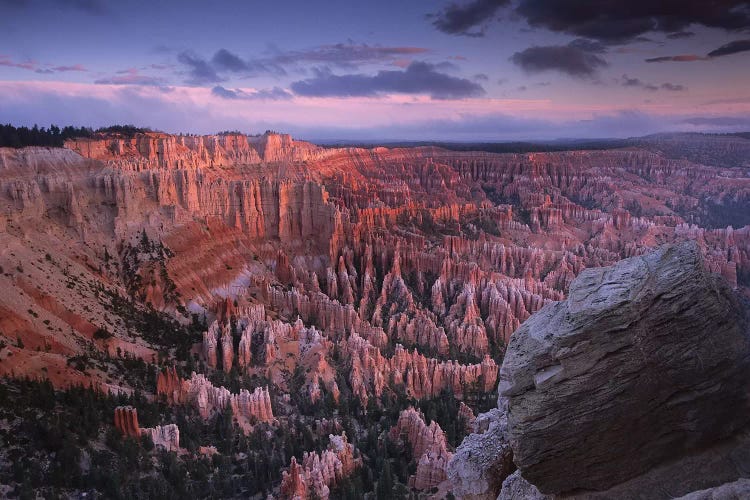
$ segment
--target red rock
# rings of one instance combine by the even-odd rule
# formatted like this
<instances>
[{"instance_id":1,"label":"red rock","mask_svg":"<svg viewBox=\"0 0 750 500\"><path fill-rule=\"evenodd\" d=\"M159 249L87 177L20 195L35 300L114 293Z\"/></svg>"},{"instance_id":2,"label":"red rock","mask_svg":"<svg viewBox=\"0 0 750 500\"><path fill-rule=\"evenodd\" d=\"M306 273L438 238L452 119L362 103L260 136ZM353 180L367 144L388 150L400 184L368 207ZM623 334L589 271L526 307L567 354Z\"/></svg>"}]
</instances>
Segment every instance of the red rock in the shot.
<instances>
[{"instance_id":1,"label":"red rock","mask_svg":"<svg viewBox=\"0 0 750 500\"><path fill-rule=\"evenodd\" d=\"M415 474L409 478L409 485L419 490L428 490L446 480L446 466L452 455L448 448L444 433L436 421L432 421L429 426L425 424L423 415L412 407L401 412L397 424L390 430L390 437L394 440L402 440L408 443L412 450L412 455L417 462L417 468Z\"/></svg>"},{"instance_id":2,"label":"red rock","mask_svg":"<svg viewBox=\"0 0 750 500\"><path fill-rule=\"evenodd\" d=\"M141 430L138 424L137 410L131 406L119 406L115 408L114 420L114 424L117 430L125 437L133 437L138 438L141 434Z\"/></svg>"},{"instance_id":3,"label":"red rock","mask_svg":"<svg viewBox=\"0 0 750 500\"><path fill-rule=\"evenodd\" d=\"M305 499L312 498L329 499L330 488L349 475L362 464L361 458L354 458L354 446L348 442L345 434L340 435L329 435L330 443L328 449L319 454L304 452L302 464L298 464L293 456L289 470L282 472L281 493L281 499Z\"/></svg>"},{"instance_id":4,"label":"red rock","mask_svg":"<svg viewBox=\"0 0 750 500\"><path fill-rule=\"evenodd\" d=\"M214 387L205 376L193 373L191 378L187 380L178 379L180 384L175 384L174 375L168 371L162 373L157 381L157 393L166 397L168 401L174 404L194 404L203 418L207 418L216 412L220 412L229 406L243 429L248 430L256 422L272 422L274 418L269 392L267 388L258 387L252 393L244 389L237 394L233 394L224 387Z\"/></svg>"}]
</instances>

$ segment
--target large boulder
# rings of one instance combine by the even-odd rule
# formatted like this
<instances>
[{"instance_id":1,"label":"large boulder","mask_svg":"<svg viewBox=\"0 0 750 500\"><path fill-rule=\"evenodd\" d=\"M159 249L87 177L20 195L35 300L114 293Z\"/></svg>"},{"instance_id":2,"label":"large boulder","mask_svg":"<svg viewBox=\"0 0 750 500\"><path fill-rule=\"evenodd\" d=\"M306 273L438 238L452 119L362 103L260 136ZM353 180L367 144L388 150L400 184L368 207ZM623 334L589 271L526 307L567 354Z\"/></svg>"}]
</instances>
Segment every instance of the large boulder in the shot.
<instances>
[{"instance_id":1,"label":"large boulder","mask_svg":"<svg viewBox=\"0 0 750 500\"><path fill-rule=\"evenodd\" d=\"M706 271L700 251L694 242L664 247L647 255L627 259L611 267L584 270L571 285L568 300L548 305L531 317L512 335L501 370L498 392L508 400L508 439L522 477L547 494L584 490L603 490L641 474L657 465L731 435L748 423L748 381L750 377L750 350L746 309L723 279Z\"/></svg>"}]
</instances>

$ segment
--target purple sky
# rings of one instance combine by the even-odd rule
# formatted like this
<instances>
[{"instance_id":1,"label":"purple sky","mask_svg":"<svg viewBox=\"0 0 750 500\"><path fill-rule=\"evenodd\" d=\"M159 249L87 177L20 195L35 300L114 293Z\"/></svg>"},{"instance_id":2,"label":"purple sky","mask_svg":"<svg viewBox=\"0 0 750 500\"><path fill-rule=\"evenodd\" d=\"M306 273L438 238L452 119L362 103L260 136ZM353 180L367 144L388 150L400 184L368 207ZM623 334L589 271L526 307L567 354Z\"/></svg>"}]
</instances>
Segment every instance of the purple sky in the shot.
<instances>
[{"instance_id":1,"label":"purple sky","mask_svg":"<svg viewBox=\"0 0 750 500\"><path fill-rule=\"evenodd\" d=\"M271 128L309 139L425 140L499 140L631 136L669 130L733 131L750 129L750 2L691 0L591 0L355 1L219 1L0 0L0 122L99 126L127 122L171 132L208 133L232 128L254 133Z\"/></svg>"}]
</instances>

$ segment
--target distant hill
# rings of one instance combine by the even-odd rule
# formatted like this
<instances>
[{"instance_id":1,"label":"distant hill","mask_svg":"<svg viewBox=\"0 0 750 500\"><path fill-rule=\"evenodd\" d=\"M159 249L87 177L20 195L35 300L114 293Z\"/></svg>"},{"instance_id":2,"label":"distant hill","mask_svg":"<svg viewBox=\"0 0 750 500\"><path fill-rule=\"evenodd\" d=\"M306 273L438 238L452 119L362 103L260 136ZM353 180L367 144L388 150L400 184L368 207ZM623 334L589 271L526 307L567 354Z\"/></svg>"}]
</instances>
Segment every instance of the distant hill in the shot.
<instances>
[{"instance_id":1,"label":"distant hill","mask_svg":"<svg viewBox=\"0 0 750 500\"><path fill-rule=\"evenodd\" d=\"M317 144L326 147L354 147L371 148L383 146L390 148L403 147L433 146L455 151L481 151L493 153L513 153L556 152L576 150L603 150L635 147L661 153L670 158L687 160L711 166L736 168L750 165L750 132L726 134L690 133L664 133L632 138L576 139L564 139L548 141L478 142L474 143L434 141L400 141L368 142L324 141Z\"/></svg>"}]
</instances>

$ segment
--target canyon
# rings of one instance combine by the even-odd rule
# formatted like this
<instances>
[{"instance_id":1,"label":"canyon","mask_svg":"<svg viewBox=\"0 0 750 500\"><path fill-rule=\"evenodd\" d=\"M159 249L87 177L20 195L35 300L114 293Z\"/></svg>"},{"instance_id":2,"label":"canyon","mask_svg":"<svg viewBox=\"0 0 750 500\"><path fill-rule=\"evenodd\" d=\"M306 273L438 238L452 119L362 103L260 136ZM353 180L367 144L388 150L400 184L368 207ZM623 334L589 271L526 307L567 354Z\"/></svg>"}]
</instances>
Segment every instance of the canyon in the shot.
<instances>
[{"instance_id":1,"label":"canyon","mask_svg":"<svg viewBox=\"0 0 750 500\"><path fill-rule=\"evenodd\" d=\"M708 165L671 155L674 146L531 153L458 152L435 147L391 148L322 147L277 133L249 136L237 133L203 136L140 132L68 140L63 148L0 149L0 377L47 380L60 391L83 385L101 393L141 401L142 407L117 406L108 419L123 440L149 437L155 446L186 461L218 455L259 480L234 495L272 495L276 498L336 498L389 486L392 498L410 492L430 497L485 498L618 493L625 496L648 488L698 449L706 448L702 461L722 445L740 455L747 366L747 302L750 298L750 226L734 225L725 213L750 211L750 168L711 164L712 154L692 155ZM686 482L679 495L738 481L742 476L723 465L714 467L716 481ZM306 448L293 450L273 447L287 438ZM214 432L231 442L224 448L208 438ZM154 422L139 428L138 410ZM267 473L262 460L276 464Z\"/></svg>"}]
</instances>

